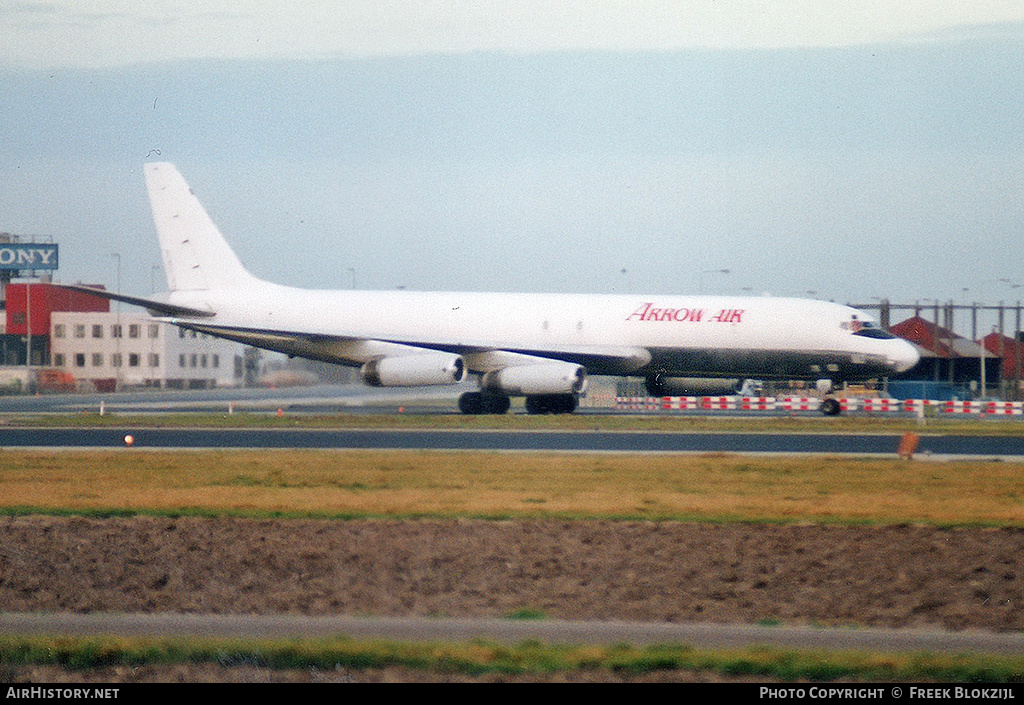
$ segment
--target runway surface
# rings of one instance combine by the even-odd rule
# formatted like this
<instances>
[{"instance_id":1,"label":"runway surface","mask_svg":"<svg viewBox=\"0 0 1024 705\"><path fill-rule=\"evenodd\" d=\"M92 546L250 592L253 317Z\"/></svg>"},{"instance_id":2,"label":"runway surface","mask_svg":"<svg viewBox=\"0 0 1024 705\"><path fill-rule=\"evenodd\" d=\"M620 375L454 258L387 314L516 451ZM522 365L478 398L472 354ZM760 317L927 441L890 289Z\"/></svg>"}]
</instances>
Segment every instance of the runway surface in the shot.
<instances>
[{"instance_id":1,"label":"runway surface","mask_svg":"<svg viewBox=\"0 0 1024 705\"><path fill-rule=\"evenodd\" d=\"M896 455L901 438L897 435L714 433L566 431L412 430L234 429L152 429L125 427L119 428L0 428L0 447L81 448L123 448L126 433L133 435L134 448L247 449L291 448L322 449L529 451L592 452L702 452ZM1024 457L1024 440L1012 437L945 436L921 436L916 456L1009 458Z\"/></svg>"},{"instance_id":2,"label":"runway surface","mask_svg":"<svg viewBox=\"0 0 1024 705\"><path fill-rule=\"evenodd\" d=\"M335 636L411 641L487 639L511 644L533 639L552 644L604 644L627 643L638 646L669 643L688 644L697 648L722 648L764 646L798 649L863 650L890 652L981 653L1018 655L1024 652L1024 635L1017 633L961 632L915 629L835 629L747 625L650 623L614 621L511 620L493 619L439 619L423 617L384 617L259 615L145 614L24 614L0 613L0 633L11 635L56 634L85 636L104 634L135 637L288 638L300 637L319 638Z\"/></svg>"}]
</instances>

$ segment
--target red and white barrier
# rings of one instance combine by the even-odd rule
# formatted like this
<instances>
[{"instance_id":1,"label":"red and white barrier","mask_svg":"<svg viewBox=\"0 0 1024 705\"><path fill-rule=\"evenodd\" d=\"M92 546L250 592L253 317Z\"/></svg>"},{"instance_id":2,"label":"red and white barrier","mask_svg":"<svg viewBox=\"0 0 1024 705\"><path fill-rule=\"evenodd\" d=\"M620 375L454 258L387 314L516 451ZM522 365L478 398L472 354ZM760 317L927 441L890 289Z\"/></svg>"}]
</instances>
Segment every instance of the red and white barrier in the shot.
<instances>
[{"instance_id":1,"label":"red and white barrier","mask_svg":"<svg viewBox=\"0 0 1024 705\"><path fill-rule=\"evenodd\" d=\"M788 411L803 411L818 410L822 401L817 398L795 397L784 397L781 404L781 408Z\"/></svg>"},{"instance_id":2,"label":"red and white barrier","mask_svg":"<svg viewBox=\"0 0 1024 705\"><path fill-rule=\"evenodd\" d=\"M1024 402L1003 402L993 401L982 403L981 413L993 415L1021 415L1024 411Z\"/></svg>"},{"instance_id":3,"label":"red and white barrier","mask_svg":"<svg viewBox=\"0 0 1024 705\"><path fill-rule=\"evenodd\" d=\"M743 397L740 401L740 408L744 410L774 410L775 406L775 397Z\"/></svg>"},{"instance_id":4,"label":"red and white barrier","mask_svg":"<svg viewBox=\"0 0 1024 705\"><path fill-rule=\"evenodd\" d=\"M904 410L904 405L902 401L897 399L867 398L861 399L861 409L866 412L884 412L882 413Z\"/></svg>"},{"instance_id":5,"label":"red and white barrier","mask_svg":"<svg viewBox=\"0 0 1024 705\"><path fill-rule=\"evenodd\" d=\"M654 411L662 410L660 399L648 397L618 397L616 400L616 408L622 410L631 410Z\"/></svg>"},{"instance_id":6,"label":"red and white barrier","mask_svg":"<svg viewBox=\"0 0 1024 705\"><path fill-rule=\"evenodd\" d=\"M697 409L710 410L731 410L737 408L737 401L735 397L663 397L661 400L661 408L665 410L693 410Z\"/></svg>"},{"instance_id":7,"label":"red and white barrier","mask_svg":"<svg viewBox=\"0 0 1024 705\"><path fill-rule=\"evenodd\" d=\"M620 410L649 411L739 410L748 411L818 411L821 405L821 399L814 397L744 397L725 396L721 397L615 397L614 406ZM923 399L909 399L903 400L866 397L838 398L843 412L858 411L868 413L911 413L920 414L930 408L941 414L974 414L996 416L1015 416L1024 415L1024 402L983 401L943 401Z\"/></svg>"},{"instance_id":8,"label":"red and white barrier","mask_svg":"<svg viewBox=\"0 0 1024 705\"><path fill-rule=\"evenodd\" d=\"M946 401L939 406L939 410L945 413L950 414L967 413L965 414L977 413L980 411L981 403L976 401Z\"/></svg>"},{"instance_id":9,"label":"red and white barrier","mask_svg":"<svg viewBox=\"0 0 1024 705\"><path fill-rule=\"evenodd\" d=\"M736 408L736 404L735 397L700 397L700 408L704 410L727 410Z\"/></svg>"}]
</instances>

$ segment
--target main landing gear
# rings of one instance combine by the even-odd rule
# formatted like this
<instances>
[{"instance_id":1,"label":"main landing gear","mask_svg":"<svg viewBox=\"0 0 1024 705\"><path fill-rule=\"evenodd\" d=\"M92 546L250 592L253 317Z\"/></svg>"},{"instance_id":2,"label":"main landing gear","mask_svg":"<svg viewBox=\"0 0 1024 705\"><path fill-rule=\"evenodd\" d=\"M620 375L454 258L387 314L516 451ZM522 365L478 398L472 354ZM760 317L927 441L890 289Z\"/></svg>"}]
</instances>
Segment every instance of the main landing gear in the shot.
<instances>
[{"instance_id":1,"label":"main landing gear","mask_svg":"<svg viewBox=\"0 0 1024 705\"><path fill-rule=\"evenodd\" d=\"M511 403L510 398L502 394L479 392L466 392L460 396L458 404L461 413L471 415L495 414L499 415L504 414L509 410ZM555 414L572 413L578 407L578 398L573 394L548 394L544 395L527 395L525 403L526 409L529 414Z\"/></svg>"},{"instance_id":2,"label":"main landing gear","mask_svg":"<svg viewBox=\"0 0 1024 705\"><path fill-rule=\"evenodd\" d=\"M509 410L511 402L509 397L501 394L487 394L479 392L466 392L460 396L458 404L461 413L471 415L496 414L504 414Z\"/></svg>"},{"instance_id":3,"label":"main landing gear","mask_svg":"<svg viewBox=\"0 0 1024 705\"><path fill-rule=\"evenodd\" d=\"M526 397L526 409L529 414L557 414L572 413L578 407L578 398L573 394L550 394L548 395L534 395Z\"/></svg>"}]
</instances>

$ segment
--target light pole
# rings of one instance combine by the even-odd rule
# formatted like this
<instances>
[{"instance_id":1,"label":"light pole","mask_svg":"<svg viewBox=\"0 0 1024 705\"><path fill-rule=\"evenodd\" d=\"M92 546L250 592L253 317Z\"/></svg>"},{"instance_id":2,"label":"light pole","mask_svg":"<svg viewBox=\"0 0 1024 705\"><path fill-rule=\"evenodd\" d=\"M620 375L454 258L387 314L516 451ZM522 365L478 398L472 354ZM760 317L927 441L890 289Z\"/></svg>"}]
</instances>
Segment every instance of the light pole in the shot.
<instances>
[{"instance_id":1,"label":"light pole","mask_svg":"<svg viewBox=\"0 0 1024 705\"><path fill-rule=\"evenodd\" d=\"M998 348L992 352L999 360L1000 379L999 384L999 392L1002 397L1006 393L1005 381L1002 377L1006 369L1005 330L1005 301L1001 298L996 307L982 306L986 309L996 308L998 325L992 327L992 335L998 335ZM1007 277L1002 277L983 280L979 282L978 287L993 283L998 283L1004 285L1012 290L1020 289L1023 285ZM984 338L980 342L983 357L982 362L984 366L984 357L987 351ZM1020 307L1019 302L1015 312L1019 321L1020 315Z\"/></svg>"},{"instance_id":2,"label":"light pole","mask_svg":"<svg viewBox=\"0 0 1024 705\"><path fill-rule=\"evenodd\" d=\"M31 307L31 289L32 283L30 279L26 284L26 327L27 351L26 366L32 367L32 330Z\"/></svg>"},{"instance_id":3,"label":"light pole","mask_svg":"<svg viewBox=\"0 0 1024 705\"><path fill-rule=\"evenodd\" d=\"M121 325L121 307L119 301L115 301L115 315L116 321L115 330L116 334L115 339L115 344L116 354L114 358L115 385L114 390L116 392L120 391L122 354L121 339L123 333ZM118 253L112 253L112 257L116 260L116 293L120 296L121 280L121 255Z\"/></svg>"}]
</instances>

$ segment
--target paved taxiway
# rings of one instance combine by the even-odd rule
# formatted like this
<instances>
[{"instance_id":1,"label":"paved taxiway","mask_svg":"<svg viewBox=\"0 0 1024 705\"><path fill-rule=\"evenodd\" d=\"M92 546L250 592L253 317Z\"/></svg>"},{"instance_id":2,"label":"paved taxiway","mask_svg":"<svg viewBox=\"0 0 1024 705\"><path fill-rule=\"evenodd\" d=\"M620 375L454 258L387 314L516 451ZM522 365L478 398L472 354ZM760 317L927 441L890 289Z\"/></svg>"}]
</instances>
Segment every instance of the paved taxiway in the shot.
<instances>
[{"instance_id":1,"label":"paved taxiway","mask_svg":"<svg viewBox=\"0 0 1024 705\"><path fill-rule=\"evenodd\" d=\"M97 448L123 447L125 434L133 435L135 448L214 449L238 448L259 449L282 448L326 449L526 451L595 452L702 452L896 455L901 436L889 435L636 432L572 431L296 429L158 429L125 427L116 428L0 428L0 447ZM1024 439L1010 437L953 436L921 436L917 455L940 458L969 457L1024 457Z\"/></svg>"},{"instance_id":2,"label":"paved taxiway","mask_svg":"<svg viewBox=\"0 0 1024 705\"><path fill-rule=\"evenodd\" d=\"M102 408L119 413L224 413L232 408L249 412L271 412L282 407L294 412L334 413L360 411L387 411L402 404L420 404L422 408L447 413L456 410L458 393L464 388L425 388L421 390L373 388L360 384L323 384L274 389L267 387L245 388L222 388L203 390L147 390L112 393L87 393L27 395L0 397L0 414L95 412Z\"/></svg>"},{"instance_id":3,"label":"paved taxiway","mask_svg":"<svg viewBox=\"0 0 1024 705\"><path fill-rule=\"evenodd\" d=\"M894 435L626 432L409 430L303 429L155 429L126 427L116 428L32 428L0 427L0 447L121 448L126 434L134 436L136 448L294 448L637 452L686 452L864 454L891 456L896 454L901 437ZM102 408L114 413L212 412L225 414L230 410L271 413L282 407L290 413L390 414L405 404L410 414L454 414L455 398L453 390L378 390L359 385L318 385L280 389L226 389L183 391L156 390L113 394L65 394L0 398L0 415L95 412ZM917 457L950 458L963 457L1024 458L1024 440L1017 437L930 435L922 432ZM614 413L607 410L582 408L577 414ZM735 416L737 412L711 412L717 416ZM818 412L802 412L798 415L818 417Z\"/></svg>"},{"instance_id":4,"label":"paved taxiway","mask_svg":"<svg viewBox=\"0 0 1024 705\"><path fill-rule=\"evenodd\" d=\"M409 641L449 640L462 641L483 638L511 644L533 639L553 644L627 643L639 646L662 643L678 643L700 648L726 648L762 645L782 648L908 652L982 653L1018 655L1024 651L1024 635L1018 633L962 632L916 629L836 629L750 625L650 623L617 621L510 620L492 619L439 619L424 617L370 617L348 616L156 614L0 614L0 633L28 635L37 634L89 635L106 634L141 637L285 638L302 637L317 638L341 636Z\"/></svg>"}]
</instances>

